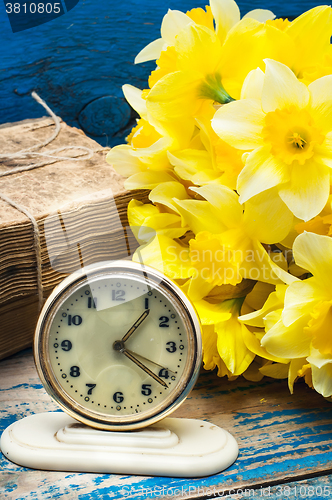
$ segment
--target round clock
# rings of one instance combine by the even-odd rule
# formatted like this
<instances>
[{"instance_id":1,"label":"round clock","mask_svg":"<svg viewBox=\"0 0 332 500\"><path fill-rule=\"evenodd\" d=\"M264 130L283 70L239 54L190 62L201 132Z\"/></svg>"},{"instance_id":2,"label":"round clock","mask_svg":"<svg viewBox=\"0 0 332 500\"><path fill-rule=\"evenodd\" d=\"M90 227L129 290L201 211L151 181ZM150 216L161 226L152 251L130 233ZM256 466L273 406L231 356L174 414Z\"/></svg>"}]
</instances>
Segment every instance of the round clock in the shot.
<instances>
[{"instance_id":1,"label":"round clock","mask_svg":"<svg viewBox=\"0 0 332 500\"><path fill-rule=\"evenodd\" d=\"M131 430L149 425L168 415L184 401L196 381L201 363L201 340L199 320L193 307L179 287L158 271L130 261L117 261L88 266L70 275L55 289L46 302L37 324L34 346L35 361L39 375L47 391L67 413L79 421L96 428L110 430Z\"/></svg>"}]
</instances>

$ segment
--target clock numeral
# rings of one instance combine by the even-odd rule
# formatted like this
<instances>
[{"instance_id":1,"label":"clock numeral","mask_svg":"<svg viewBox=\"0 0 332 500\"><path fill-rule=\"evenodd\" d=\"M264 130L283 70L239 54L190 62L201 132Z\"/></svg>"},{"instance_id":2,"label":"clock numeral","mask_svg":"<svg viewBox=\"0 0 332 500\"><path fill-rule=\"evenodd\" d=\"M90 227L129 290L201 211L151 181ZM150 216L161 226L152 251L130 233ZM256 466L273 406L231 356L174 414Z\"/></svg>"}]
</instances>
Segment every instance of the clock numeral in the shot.
<instances>
[{"instance_id":1,"label":"clock numeral","mask_svg":"<svg viewBox=\"0 0 332 500\"><path fill-rule=\"evenodd\" d=\"M72 366L70 369L70 376L75 377L81 376L80 375L80 368L77 366Z\"/></svg>"},{"instance_id":2,"label":"clock numeral","mask_svg":"<svg viewBox=\"0 0 332 500\"><path fill-rule=\"evenodd\" d=\"M151 388L151 384L143 384L142 387L141 393L146 396L152 395L151 394L152 392Z\"/></svg>"},{"instance_id":3,"label":"clock numeral","mask_svg":"<svg viewBox=\"0 0 332 500\"><path fill-rule=\"evenodd\" d=\"M96 384L94 384L90 383L85 385L90 388L88 389L87 393L89 395L93 394L92 393L92 391L96 386Z\"/></svg>"},{"instance_id":4,"label":"clock numeral","mask_svg":"<svg viewBox=\"0 0 332 500\"><path fill-rule=\"evenodd\" d=\"M113 400L117 403L122 403L124 401L124 397L122 392L115 392L113 396Z\"/></svg>"},{"instance_id":5,"label":"clock numeral","mask_svg":"<svg viewBox=\"0 0 332 500\"><path fill-rule=\"evenodd\" d=\"M145 309L149 309L149 299L147 298L145 298Z\"/></svg>"},{"instance_id":6,"label":"clock numeral","mask_svg":"<svg viewBox=\"0 0 332 500\"><path fill-rule=\"evenodd\" d=\"M72 349L72 345L71 341L67 340L63 340L61 343L61 347L63 351L68 351Z\"/></svg>"},{"instance_id":7,"label":"clock numeral","mask_svg":"<svg viewBox=\"0 0 332 500\"><path fill-rule=\"evenodd\" d=\"M163 316L162 315L159 319L160 323L159 322L159 327L169 327L168 321L169 323L169 317Z\"/></svg>"},{"instance_id":8,"label":"clock numeral","mask_svg":"<svg viewBox=\"0 0 332 500\"><path fill-rule=\"evenodd\" d=\"M73 324L73 325L78 326L82 323L82 317L78 315L73 315L75 316L69 315L68 316L68 324L69 326Z\"/></svg>"},{"instance_id":9,"label":"clock numeral","mask_svg":"<svg viewBox=\"0 0 332 500\"><path fill-rule=\"evenodd\" d=\"M96 308L97 306L97 298L88 297L88 308Z\"/></svg>"},{"instance_id":10,"label":"clock numeral","mask_svg":"<svg viewBox=\"0 0 332 500\"><path fill-rule=\"evenodd\" d=\"M166 350L171 353L173 353L177 350L176 343L172 341L168 342L165 344L169 347L166 347Z\"/></svg>"},{"instance_id":11,"label":"clock numeral","mask_svg":"<svg viewBox=\"0 0 332 500\"><path fill-rule=\"evenodd\" d=\"M163 378L168 379L169 377L169 373L167 369L163 368L159 371L159 372L158 376Z\"/></svg>"},{"instance_id":12,"label":"clock numeral","mask_svg":"<svg viewBox=\"0 0 332 500\"><path fill-rule=\"evenodd\" d=\"M117 301L123 301L125 300L124 295L125 297L125 291L123 290L112 290L112 300Z\"/></svg>"}]
</instances>

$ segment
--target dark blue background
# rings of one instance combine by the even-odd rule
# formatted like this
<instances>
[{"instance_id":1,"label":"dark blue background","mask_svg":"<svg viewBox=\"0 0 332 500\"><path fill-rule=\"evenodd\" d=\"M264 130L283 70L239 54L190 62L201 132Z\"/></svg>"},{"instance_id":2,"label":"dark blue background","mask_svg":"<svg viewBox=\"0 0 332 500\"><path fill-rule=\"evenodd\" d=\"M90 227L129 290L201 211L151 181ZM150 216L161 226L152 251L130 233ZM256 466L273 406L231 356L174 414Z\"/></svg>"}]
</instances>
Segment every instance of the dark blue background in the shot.
<instances>
[{"instance_id":1,"label":"dark blue background","mask_svg":"<svg viewBox=\"0 0 332 500\"><path fill-rule=\"evenodd\" d=\"M133 61L138 51L151 41L160 36L160 23L168 8L185 11L197 6L203 6L207 3L187 0L169 1L143 0L129 0L122 2L111 0L80 0L77 6L64 15L45 24L13 34L4 6L0 1L0 37L1 43L0 72L0 124L45 115L44 110L29 96L34 89L68 123L82 128L103 145L113 145L122 142L133 121L133 115L123 99L121 87L126 82L142 88L147 86L147 76L155 64L150 63L134 66ZM238 1L242 14L256 8L269 8L278 16L294 17L320 3L312 1L280 2ZM73 4L77 0L66 0L67 10Z\"/></svg>"}]
</instances>

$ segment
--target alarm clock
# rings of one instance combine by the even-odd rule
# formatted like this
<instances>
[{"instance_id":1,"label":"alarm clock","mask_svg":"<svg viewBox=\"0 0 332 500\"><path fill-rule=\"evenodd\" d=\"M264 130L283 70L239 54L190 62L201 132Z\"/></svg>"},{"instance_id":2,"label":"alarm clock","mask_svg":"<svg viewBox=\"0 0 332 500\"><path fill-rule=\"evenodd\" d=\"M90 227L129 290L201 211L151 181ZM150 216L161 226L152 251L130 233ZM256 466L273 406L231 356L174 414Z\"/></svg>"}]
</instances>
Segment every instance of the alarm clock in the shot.
<instances>
[{"instance_id":1,"label":"alarm clock","mask_svg":"<svg viewBox=\"0 0 332 500\"><path fill-rule=\"evenodd\" d=\"M35 332L34 353L37 370L44 387L65 412L80 422L99 429L119 431L137 429L154 423L172 413L185 399L194 385L200 369L202 354L200 324L194 307L176 284L160 272L141 264L129 261L113 261L90 265L73 273L54 289L43 308Z\"/></svg>"},{"instance_id":2,"label":"alarm clock","mask_svg":"<svg viewBox=\"0 0 332 500\"><path fill-rule=\"evenodd\" d=\"M188 418L167 418L185 399L194 385L200 370L202 355L200 324L194 308L180 288L168 278L154 269L129 261L100 262L83 268L68 276L55 288L42 309L35 332L34 353L38 374L46 390L64 411L39 413L27 416L11 424L1 436L1 449L4 456L17 464L36 469L186 477L196 477L217 473L232 464L238 455L238 446L233 436L223 429L209 422Z\"/></svg>"}]
</instances>

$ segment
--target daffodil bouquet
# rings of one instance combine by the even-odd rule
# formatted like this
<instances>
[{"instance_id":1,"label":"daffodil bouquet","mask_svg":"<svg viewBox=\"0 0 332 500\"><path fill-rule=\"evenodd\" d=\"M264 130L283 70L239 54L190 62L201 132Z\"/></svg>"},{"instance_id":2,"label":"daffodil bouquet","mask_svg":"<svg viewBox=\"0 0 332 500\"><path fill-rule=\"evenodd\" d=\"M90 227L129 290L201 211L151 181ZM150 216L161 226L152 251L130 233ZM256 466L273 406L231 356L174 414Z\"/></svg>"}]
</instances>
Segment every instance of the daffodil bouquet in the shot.
<instances>
[{"instance_id":1,"label":"daffodil bouquet","mask_svg":"<svg viewBox=\"0 0 332 500\"><path fill-rule=\"evenodd\" d=\"M204 365L209 371L217 367L218 375L234 378L242 374L246 379L258 381L265 375L277 378L287 378L291 393L296 379L304 377L306 383L325 397L332 396L332 208L330 172L332 165L332 8L321 5L292 20L277 19L269 10L254 10L242 18L235 0L211 0L206 9L196 8L188 12L168 11L162 22L161 37L148 45L137 56L136 63L157 59L157 68L149 75L149 89L140 90L130 85L123 86L125 97L140 116L125 145L116 146L108 153L108 161L125 177L128 190L148 189L150 202L144 204L133 199L128 206L128 218L140 245L133 258L160 270L177 282L194 304L202 321Z\"/></svg>"}]
</instances>

